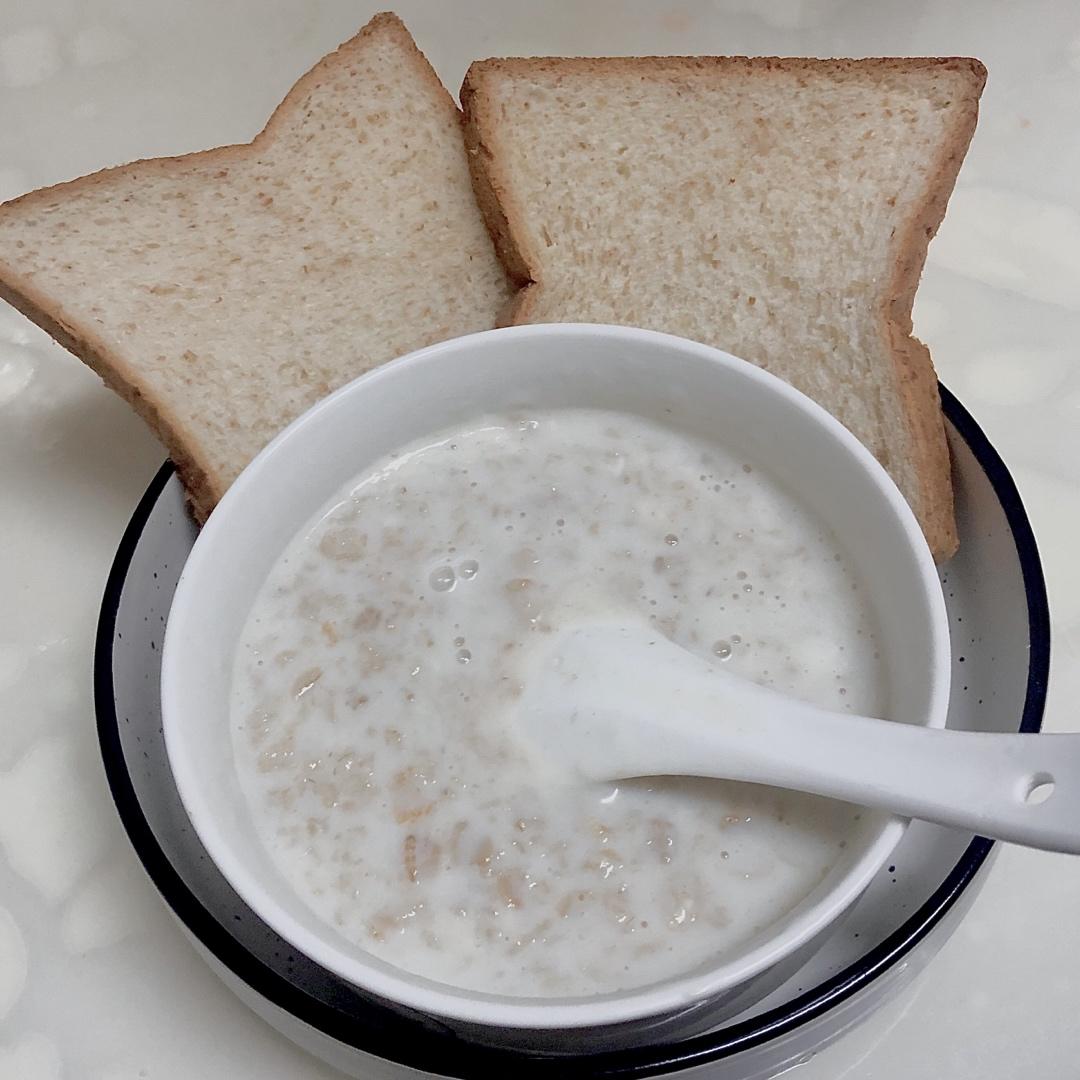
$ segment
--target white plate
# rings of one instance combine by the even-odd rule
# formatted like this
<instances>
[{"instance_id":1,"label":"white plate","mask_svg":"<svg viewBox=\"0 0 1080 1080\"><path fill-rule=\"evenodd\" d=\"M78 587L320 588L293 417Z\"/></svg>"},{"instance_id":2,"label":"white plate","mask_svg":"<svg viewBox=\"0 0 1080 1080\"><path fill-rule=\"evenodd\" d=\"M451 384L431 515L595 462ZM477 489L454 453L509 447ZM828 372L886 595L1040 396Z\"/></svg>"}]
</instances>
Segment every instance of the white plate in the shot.
<instances>
[{"instance_id":1,"label":"white plate","mask_svg":"<svg viewBox=\"0 0 1080 1080\"><path fill-rule=\"evenodd\" d=\"M174 587L196 534L170 466L165 466L149 487L120 546L103 602L96 655L96 701L102 752L114 798L134 847L158 889L201 953L244 1000L288 1037L355 1077L405 1076L405 1065L428 1075L467 1077L494 1075L572 1077L706 1076L744 1080L771 1076L826 1045L896 992L937 952L973 900L993 852L990 841L915 822L890 863L821 951L764 1002L711 1033L676 1043L561 1058L473 1045L426 1018L405 1017L349 987L291 949L244 906L218 873L188 825L169 773L161 734L158 683L161 639ZM942 574L952 629L954 672L949 727L1000 731L1039 730L1050 657L1046 599L1038 553L1022 506L1004 465L973 420L952 396L942 391L956 473L961 549Z\"/></svg>"}]
</instances>

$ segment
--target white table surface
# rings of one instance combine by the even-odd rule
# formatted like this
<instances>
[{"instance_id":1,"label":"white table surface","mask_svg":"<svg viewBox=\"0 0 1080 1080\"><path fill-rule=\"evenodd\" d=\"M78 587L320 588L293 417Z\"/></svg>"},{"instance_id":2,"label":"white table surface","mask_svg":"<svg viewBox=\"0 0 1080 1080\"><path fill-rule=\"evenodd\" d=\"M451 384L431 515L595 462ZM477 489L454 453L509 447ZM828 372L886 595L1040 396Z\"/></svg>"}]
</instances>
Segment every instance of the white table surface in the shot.
<instances>
[{"instance_id":1,"label":"white table surface","mask_svg":"<svg viewBox=\"0 0 1080 1080\"><path fill-rule=\"evenodd\" d=\"M85 369L12 310L0 304L0 1080L330 1078L331 1071L300 1054L247 1012L195 957L165 913L129 850L109 798L96 748L91 693L92 638L106 574L125 522L164 453L135 417ZM1048 728L1074 727L1080 690L1080 349L1080 5L1068 0L1025 3L934 0L718 0L667 4L602 0L451 2L400 0L397 9L452 89L471 57L515 53L694 52L844 55L963 54L979 56L991 70L979 127L915 305L917 331L930 344L941 377L972 410L1015 474L1044 554L1055 632ZM0 199L121 161L250 138L297 75L360 26L376 7L344 0L0 0ZM797 1071L799 1080L984 1080L1075 1076L1080 1065L1080 861L1008 848L960 931L907 995Z\"/></svg>"}]
</instances>

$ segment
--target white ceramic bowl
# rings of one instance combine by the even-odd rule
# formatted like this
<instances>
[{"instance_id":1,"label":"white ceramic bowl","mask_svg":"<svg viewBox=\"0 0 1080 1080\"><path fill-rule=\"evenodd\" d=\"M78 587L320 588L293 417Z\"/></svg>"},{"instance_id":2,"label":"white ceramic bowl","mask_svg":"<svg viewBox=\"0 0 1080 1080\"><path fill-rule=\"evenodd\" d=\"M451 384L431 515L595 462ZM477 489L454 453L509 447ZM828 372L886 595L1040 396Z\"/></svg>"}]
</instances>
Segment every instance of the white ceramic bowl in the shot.
<instances>
[{"instance_id":1,"label":"white ceramic bowl","mask_svg":"<svg viewBox=\"0 0 1080 1080\"><path fill-rule=\"evenodd\" d=\"M435 345L380 368L324 399L273 441L234 483L199 537L182 574L170 612L162 664L162 715L168 756L185 809L203 845L229 883L266 924L323 967L386 1001L450 1023L518 1034L594 1030L635 1023L651 1029L659 1019L689 1014L716 1020L726 1001L746 1007L748 987L770 988L768 974L805 955L856 899L901 839L906 822L881 815L864 814L863 829L819 887L788 916L742 950L680 977L628 992L575 999L526 999L467 992L403 972L374 958L312 913L279 875L259 842L233 771L228 704L233 653L254 597L280 552L336 490L382 455L428 433L494 410L584 406L631 411L738 448L794 491L850 545L848 551L876 609L891 685L890 716L899 721L944 726L949 690L949 640L944 601L932 560L912 514L886 473L849 432L809 399L758 368L709 347L651 331L595 325L550 324L491 331Z\"/></svg>"}]
</instances>

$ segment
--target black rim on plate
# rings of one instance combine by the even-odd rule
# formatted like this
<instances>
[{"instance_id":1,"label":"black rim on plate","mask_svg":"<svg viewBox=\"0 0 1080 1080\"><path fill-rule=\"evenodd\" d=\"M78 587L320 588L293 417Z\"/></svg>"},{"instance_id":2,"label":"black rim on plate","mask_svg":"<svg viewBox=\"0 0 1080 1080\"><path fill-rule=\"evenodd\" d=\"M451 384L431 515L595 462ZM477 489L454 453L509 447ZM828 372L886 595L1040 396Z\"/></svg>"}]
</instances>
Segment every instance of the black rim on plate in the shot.
<instances>
[{"instance_id":1,"label":"black rim on plate","mask_svg":"<svg viewBox=\"0 0 1080 1080\"><path fill-rule=\"evenodd\" d=\"M95 702L99 739L107 777L121 820L139 857L157 889L188 931L223 965L260 996L327 1035L353 1048L411 1068L456 1078L513 1073L525 1077L650 1077L723 1059L794 1031L849 999L902 959L940 923L973 879L994 846L991 840L975 837L937 890L902 926L848 968L786 1004L748 1020L681 1041L614 1051L587 1052L572 1057L490 1047L468 1041L436 1024L424 1024L373 998L360 1014L313 997L247 951L188 888L157 841L142 810L125 763L115 706L112 660L115 625L126 576L142 532L161 493L174 471L167 462L151 482L123 536L105 588L95 647ZM1045 585L1035 540L1017 489L1004 463L972 417L948 390L941 386L942 409L985 472L1003 508L1017 550L1028 609L1030 654L1026 695L1019 731L1037 732L1041 725L1049 669L1050 627Z\"/></svg>"}]
</instances>

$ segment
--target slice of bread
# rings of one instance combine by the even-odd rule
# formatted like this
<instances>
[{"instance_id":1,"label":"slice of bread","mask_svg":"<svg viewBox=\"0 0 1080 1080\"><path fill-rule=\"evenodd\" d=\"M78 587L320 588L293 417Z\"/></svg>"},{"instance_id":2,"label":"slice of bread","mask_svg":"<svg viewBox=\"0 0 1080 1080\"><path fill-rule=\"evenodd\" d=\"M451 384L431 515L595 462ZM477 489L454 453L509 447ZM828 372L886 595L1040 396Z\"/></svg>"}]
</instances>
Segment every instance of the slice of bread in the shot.
<instances>
[{"instance_id":1,"label":"slice of bread","mask_svg":"<svg viewBox=\"0 0 1080 1080\"><path fill-rule=\"evenodd\" d=\"M137 162L24 196L0 207L0 294L89 364L149 421L169 449L201 520L244 466L275 433L329 391L385 360L435 341L490 327L510 292L472 195L458 109L400 21L384 13L299 80L253 142L175 158Z\"/></svg>"},{"instance_id":2,"label":"slice of bread","mask_svg":"<svg viewBox=\"0 0 1080 1080\"><path fill-rule=\"evenodd\" d=\"M985 69L971 58L827 60L730 57L726 58L496 59L472 64L461 92L474 185L498 250L520 291L502 318L506 322L579 321L624 323L664 330L718 346L774 372L825 406L876 454L913 507L937 559L947 558L956 548L949 461L933 367L926 347L911 336L911 306L926 255L974 128Z\"/></svg>"}]
</instances>

